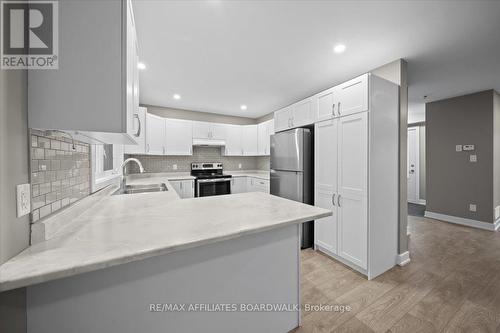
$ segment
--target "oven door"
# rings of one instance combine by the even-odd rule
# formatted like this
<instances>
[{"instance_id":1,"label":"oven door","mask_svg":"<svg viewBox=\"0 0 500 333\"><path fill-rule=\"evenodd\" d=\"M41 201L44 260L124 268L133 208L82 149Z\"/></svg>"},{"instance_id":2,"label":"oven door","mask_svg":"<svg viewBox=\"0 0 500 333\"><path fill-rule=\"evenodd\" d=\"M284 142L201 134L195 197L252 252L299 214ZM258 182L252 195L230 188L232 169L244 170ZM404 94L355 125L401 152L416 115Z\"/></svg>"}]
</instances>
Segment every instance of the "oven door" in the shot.
<instances>
[{"instance_id":1,"label":"oven door","mask_svg":"<svg viewBox=\"0 0 500 333\"><path fill-rule=\"evenodd\" d=\"M200 197L209 196L229 194L231 193L230 188L231 178L216 178L214 179L202 179L196 180L196 197Z\"/></svg>"}]
</instances>

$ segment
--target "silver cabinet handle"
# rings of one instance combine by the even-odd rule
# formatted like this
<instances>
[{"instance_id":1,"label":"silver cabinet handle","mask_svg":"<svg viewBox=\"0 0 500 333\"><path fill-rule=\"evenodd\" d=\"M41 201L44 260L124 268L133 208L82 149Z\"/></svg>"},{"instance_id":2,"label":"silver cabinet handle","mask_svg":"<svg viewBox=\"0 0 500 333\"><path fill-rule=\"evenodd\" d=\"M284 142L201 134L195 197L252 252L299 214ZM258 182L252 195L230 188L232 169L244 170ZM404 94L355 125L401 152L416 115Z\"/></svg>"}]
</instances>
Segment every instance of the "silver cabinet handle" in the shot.
<instances>
[{"instance_id":1,"label":"silver cabinet handle","mask_svg":"<svg viewBox=\"0 0 500 333\"><path fill-rule=\"evenodd\" d=\"M340 202L341 198L341 196L339 193L337 200L338 207L341 207L341 200Z\"/></svg>"},{"instance_id":2,"label":"silver cabinet handle","mask_svg":"<svg viewBox=\"0 0 500 333\"><path fill-rule=\"evenodd\" d=\"M182 191L183 187L183 183L181 180L180 184L180 188Z\"/></svg>"},{"instance_id":3,"label":"silver cabinet handle","mask_svg":"<svg viewBox=\"0 0 500 333\"><path fill-rule=\"evenodd\" d=\"M147 147L147 152L151 151L150 150L150 145L148 142Z\"/></svg>"},{"instance_id":4,"label":"silver cabinet handle","mask_svg":"<svg viewBox=\"0 0 500 333\"><path fill-rule=\"evenodd\" d=\"M335 201L335 195L337 194L333 193L332 198L332 202L333 206L336 206Z\"/></svg>"},{"instance_id":5,"label":"silver cabinet handle","mask_svg":"<svg viewBox=\"0 0 500 333\"><path fill-rule=\"evenodd\" d=\"M138 123L138 129L135 135L134 133L135 138L136 137L140 137L141 133L141 122L138 114L134 114L134 118L137 119Z\"/></svg>"},{"instance_id":6,"label":"silver cabinet handle","mask_svg":"<svg viewBox=\"0 0 500 333\"><path fill-rule=\"evenodd\" d=\"M337 111L340 116L341 114L341 102L338 102L338 111Z\"/></svg>"},{"instance_id":7,"label":"silver cabinet handle","mask_svg":"<svg viewBox=\"0 0 500 333\"><path fill-rule=\"evenodd\" d=\"M294 125L294 119L292 116L291 120L292 128Z\"/></svg>"},{"instance_id":8,"label":"silver cabinet handle","mask_svg":"<svg viewBox=\"0 0 500 333\"><path fill-rule=\"evenodd\" d=\"M335 116L335 103L333 103L332 106L332 115Z\"/></svg>"}]
</instances>

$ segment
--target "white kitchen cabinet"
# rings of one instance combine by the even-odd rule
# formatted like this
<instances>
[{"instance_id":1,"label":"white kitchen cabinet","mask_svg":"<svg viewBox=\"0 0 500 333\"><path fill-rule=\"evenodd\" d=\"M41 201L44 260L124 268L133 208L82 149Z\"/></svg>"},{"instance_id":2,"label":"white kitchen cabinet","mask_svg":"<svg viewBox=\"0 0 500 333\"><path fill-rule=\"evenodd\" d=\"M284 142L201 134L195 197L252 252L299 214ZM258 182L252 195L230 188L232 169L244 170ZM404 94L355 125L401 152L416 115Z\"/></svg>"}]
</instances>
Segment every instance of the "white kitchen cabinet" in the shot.
<instances>
[{"instance_id":1,"label":"white kitchen cabinet","mask_svg":"<svg viewBox=\"0 0 500 333\"><path fill-rule=\"evenodd\" d=\"M291 127L293 128L313 124L315 120L315 108L314 108L316 101L315 97L310 97L294 104L293 107L292 112Z\"/></svg>"},{"instance_id":2,"label":"white kitchen cabinet","mask_svg":"<svg viewBox=\"0 0 500 333\"><path fill-rule=\"evenodd\" d=\"M270 191L270 181L268 180L263 179L255 177L245 177L247 178L246 191L249 192L260 192L269 193Z\"/></svg>"},{"instance_id":3,"label":"white kitchen cabinet","mask_svg":"<svg viewBox=\"0 0 500 333\"><path fill-rule=\"evenodd\" d=\"M137 143L136 145L124 145L124 152L127 154L146 154L146 117L147 109L143 107L139 107L134 115L134 121L133 125L134 135L133 133L134 139Z\"/></svg>"},{"instance_id":4,"label":"white kitchen cabinet","mask_svg":"<svg viewBox=\"0 0 500 333\"><path fill-rule=\"evenodd\" d=\"M166 134L165 151L165 155L175 155L179 156L184 155L192 155L192 136L193 138L192 131L193 127L192 125L192 121L179 119L170 119L166 118L165 121L165 130Z\"/></svg>"},{"instance_id":5,"label":"white kitchen cabinet","mask_svg":"<svg viewBox=\"0 0 500 333\"><path fill-rule=\"evenodd\" d=\"M232 125L228 124L225 129L226 135L225 146L222 148L225 156L239 156L243 155L242 148L242 127L239 125Z\"/></svg>"},{"instance_id":6,"label":"white kitchen cabinet","mask_svg":"<svg viewBox=\"0 0 500 333\"><path fill-rule=\"evenodd\" d=\"M209 122L205 122L193 121L193 139L214 140L225 140L226 129L224 124L213 123Z\"/></svg>"},{"instance_id":7,"label":"white kitchen cabinet","mask_svg":"<svg viewBox=\"0 0 500 333\"><path fill-rule=\"evenodd\" d=\"M399 189L398 162L398 134L399 94L397 85L373 75L368 75L370 90L368 101L368 110L335 117L315 124L315 205L332 210L334 215L315 221L315 248L352 267L372 279L393 267L397 262Z\"/></svg>"},{"instance_id":8,"label":"white kitchen cabinet","mask_svg":"<svg viewBox=\"0 0 500 333\"><path fill-rule=\"evenodd\" d=\"M77 138L95 143L135 144L134 115L138 110L137 42L131 1L103 1L97 7L93 1L66 1L59 6L59 65L57 70L28 70L28 127L38 129L57 129L74 133L78 131L81 135ZM91 17L92 24L88 24Z\"/></svg>"},{"instance_id":9,"label":"white kitchen cabinet","mask_svg":"<svg viewBox=\"0 0 500 333\"><path fill-rule=\"evenodd\" d=\"M334 254L337 254L338 244L338 237L337 232L338 222L336 197L337 193L337 129L338 119L332 119L315 124L315 158L317 162L315 166L315 205L322 208L328 209L333 211L332 216L326 217L315 221L314 235L315 243Z\"/></svg>"},{"instance_id":10,"label":"white kitchen cabinet","mask_svg":"<svg viewBox=\"0 0 500 333\"><path fill-rule=\"evenodd\" d=\"M166 132L165 123L165 119L161 117L148 113L146 113L146 153L150 155L163 155L165 152Z\"/></svg>"},{"instance_id":11,"label":"white kitchen cabinet","mask_svg":"<svg viewBox=\"0 0 500 333\"><path fill-rule=\"evenodd\" d=\"M258 155L265 156L269 156L270 154L270 136L275 133L274 132L274 120L272 119L258 124Z\"/></svg>"},{"instance_id":12,"label":"white kitchen cabinet","mask_svg":"<svg viewBox=\"0 0 500 333\"><path fill-rule=\"evenodd\" d=\"M258 129L257 125L243 125L242 128L242 148L243 156L254 156L258 155Z\"/></svg>"},{"instance_id":13,"label":"white kitchen cabinet","mask_svg":"<svg viewBox=\"0 0 500 333\"><path fill-rule=\"evenodd\" d=\"M337 116L338 100L338 87L333 87L317 94L315 97L317 101L316 102L316 121L321 121L330 119Z\"/></svg>"},{"instance_id":14,"label":"white kitchen cabinet","mask_svg":"<svg viewBox=\"0 0 500 333\"><path fill-rule=\"evenodd\" d=\"M179 196L179 197L183 199L188 198L194 198L194 180L190 179L185 179L187 180L170 180L169 182L170 184L175 190Z\"/></svg>"},{"instance_id":15,"label":"white kitchen cabinet","mask_svg":"<svg viewBox=\"0 0 500 333\"><path fill-rule=\"evenodd\" d=\"M292 108L291 106L290 106L275 112L274 115L274 127L276 132L282 131L291 128Z\"/></svg>"},{"instance_id":16,"label":"white kitchen cabinet","mask_svg":"<svg viewBox=\"0 0 500 333\"><path fill-rule=\"evenodd\" d=\"M232 177L231 182L231 194L234 194L247 192L247 177Z\"/></svg>"},{"instance_id":17,"label":"white kitchen cabinet","mask_svg":"<svg viewBox=\"0 0 500 333\"><path fill-rule=\"evenodd\" d=\"M368 111L368 78L369 74L365 74L353 79L348 81L336 87L338 91L337 109L336 113L343 116L359 112Z\"/></svg>"}]
</instances>

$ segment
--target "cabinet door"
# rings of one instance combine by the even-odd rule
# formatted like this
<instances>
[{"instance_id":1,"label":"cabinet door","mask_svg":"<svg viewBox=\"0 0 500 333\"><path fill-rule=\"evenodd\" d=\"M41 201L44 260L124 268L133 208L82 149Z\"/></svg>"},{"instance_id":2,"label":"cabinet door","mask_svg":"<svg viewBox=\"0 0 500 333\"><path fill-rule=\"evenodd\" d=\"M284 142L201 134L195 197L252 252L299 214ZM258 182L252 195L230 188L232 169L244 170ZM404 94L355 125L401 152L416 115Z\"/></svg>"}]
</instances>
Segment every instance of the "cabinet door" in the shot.
<instances>
[{"instance_id":1,"label":"cabinet door","mask_svg":"<svg viewBox=\"0 0 500 333\"><path fill-rule=\"evenodd\" d=\"M220 140L225 140L226 138L226 125L224 124L212 123L210 127L210 134L209 134L211 139Z\"/></svg>"},{"instance_id":2,"label":"cabinet door","mask_svg":"<svg viewBox=\"0 0 500 333\"><path fill-rule=\"evenodd\" d=\"M242 193L246 192L247 186L247 177L233 177L231 180L231 193L233 194Z\"/></svg>"},{"instance_id":3,"label":"cabinet door","mask_svg":"<svg viewBox=\"0 0 500 333\"><path fill-rule=\"evenodd\" d=\"M255 190L255 185L254 178L250 177L246 177L246 191L249 192L254 192Z\"/></svg>"},{"instance_id":4,"label":"cabinet door","mask_svg":"<svg viewBox=\"0 0 500 333\"><path fill-rule=\"evenodd\" d=\"M321 121L330 119L336 116L336 110L338 102L336 98L337 92L336 88L331 88L316 95L317 104L316 105L316 121Z\"/></svg>"},{"instance_id":5,"label":"cabinet door","mask_svg":"<svg viewBox=\"0 0 500 333\"><path fill-rule=\"evenodd\" d=\"M368 131L368 112L364 112L339 118L338 119L338 201L337 199L339 222L339 255L345 259L365 269L367 268L367 183L368 173L367 169Z\"/></svg>"},{"instance_id":6,"label":"cabinet door","mask_svg":"<svg viewBox=\"0 0 500 333\"><path fill-rule=\"evenodd\" d=\"M165 144L165 119L161 117L147 113L146 116L146 129L147 127L146 136L146 153L152 155L163 155L165 150L164 146Z\"/></svg>"},{"instance_id":7,"label":"cabinet door","mask_svg":"<svg viewBox=\"0 0 500 333\"><path fill-rule=\"evenodd\" d=\"M192 155L192 122L187 120L173 119L165 119L165 129L166 133L165 154L167 155Z\"/></svg>"},{"instance_id":8,"label":"cabinet door","mask_svg":"<svg viewBox=\"0 0 500 333\"><path fill-rule=\"evenodd\" d=\"M334 254L338 254L338 224L336 196L337 196L337 176L338 172L337 157L337 153L338 119L332 119L315 124L315 188L315 206L332 210L333 215L315 221L315 243Z\"/></svg>"},{"instance_id":9,"label":"cabinet door","mask_svg":"<svg viewBox=\"0 0 500 333\"><path fill-rule=\"evenodd\" d=\"M139 107L137 112L134 116L134 121L133 125L134 130L133 137L138 145L124 145L124 152L127 154L146 154L146 115L147 109L143 107Z\"/></svg>"},{"instance_id":10,"label":"cabinet door","mask_svg":"<svg viewBox=\"0 0 500 333\"><path fill-rule=\"evenodd\" d=\"M291 107L287 107L285 108L275 112L274 115L274 124L275 130L276 132L280 131L285 130L291 127L291 115L292 117Z\"/></svg>"},{"instance_id":11,"label":"cabinet door","mask_svg":"<svg viewBox=\"0 0 500 333\"><path fill-rule=\"evenodd\" d=\"M339 93L338 98L337 109L337 113L343 116L359 112L368 111L368 74L366 74L361 76L354 79L348 81L336 87Z\"/></svg>"},{"instance_id":12,"label":"cabinet door","mask_svg":"<svg viewBox=\"0 0 500 333\"><path fill-rule=\"evenodd\" d=\"M266 136L268 136L268 124L265 122L263 122L258 124L258 155L266 155Z\"/></svg>"},{"instance_id":13,"label":"cabinet door","mask_svg":"<svg viewBox=\"0 0 500 333\"><path fill-rule=\"evenodd\" d=\"M258 132L257 125L246 125L242 127L242 143L243 155L246 156L254 156L258 155L257 140L257 136Z\"/></svg>"},{"instance_id":14,"label":"cabinet door","mask_svg":"<svg viewBox=\"0 0 500 333\"><path fill-rule=\"evenodd\" d=\"M224 148L224 154L227 156L239 156L243 155L242 146L242 130L241 126L237 125L226 125L225 133L226 131L226 141L225 139L226 144Z\"/></svg>"},{"instance_id":15,"label":"cabinet door","mask_svg":"<svg viewBox=\"0 0 500 333\"><path fill-rule=\"evenodd\" d=\"M266 193L270 193L270 182L267 180L257 178L253 178L254 190L255 191Z\"/></svg>"},{"instance_id":16,"label":"cabinet door","mask_svg":"<svg viewBox=\"0 0 500 333\"><path fill-rule=\"evenodd\" d=\"M181 182L182 192L182 198L194 198L194 180L184 180Z\"/></svg>"},{"instance_id":17,"label":"cabinet door","mask_svg":"<svg viewBox=\"0 0 500 333\"><path fill-rule=\"evenodd\" d=\"M210 129L211 124L207 122L202 122L194 121L192 124L192 132L193 138L200 139L210 139L210 135L211 127Z\"/></svg>"},{"instance_id":18,"label":"cabinet door","mask_svg":"<svg viewBox=\"0 0 500 333\"><path fill-rule=\"evenodd\" d=\"M183 197L182 180L170 180L169 183L173 188L179 196L181 198Z\"/></svg>"},{"instance_id":19,"label":"cabinet door","mask_svg":"<svg viewBox=\"0 0 500 333\"><path fill-rule=\"evenodd\" d=\"M313 124L315 116L314 109L314 105L315 99L311 97L294 104L291 122L291 127L298 127L306 125Z\"/></svg>"}]
</instances>

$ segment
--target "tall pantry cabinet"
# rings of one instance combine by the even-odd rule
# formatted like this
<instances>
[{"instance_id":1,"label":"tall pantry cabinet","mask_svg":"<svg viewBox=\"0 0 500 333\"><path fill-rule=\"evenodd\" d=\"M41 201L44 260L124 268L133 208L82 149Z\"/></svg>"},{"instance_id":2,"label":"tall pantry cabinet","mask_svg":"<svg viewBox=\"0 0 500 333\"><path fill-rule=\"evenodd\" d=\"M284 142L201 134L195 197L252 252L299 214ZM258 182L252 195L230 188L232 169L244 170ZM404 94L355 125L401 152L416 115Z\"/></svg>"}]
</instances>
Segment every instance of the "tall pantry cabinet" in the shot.
<instances>
[{"instance_id":1,"label":"tall pantry cabinet","mask_svg":"<svg viewBox=\"0 0 500 333\"><path fill-rule=\"evenodd\" d=\"M396 265L398 236L398 131L399 91L397 85L371 74L366 74L360 77L318 94L317 113L323 121L315 123L315 205L332 210L334 215L315 221L315 248L329 255L366 275L370 280Z\"/></svg>"}]
</instances>

